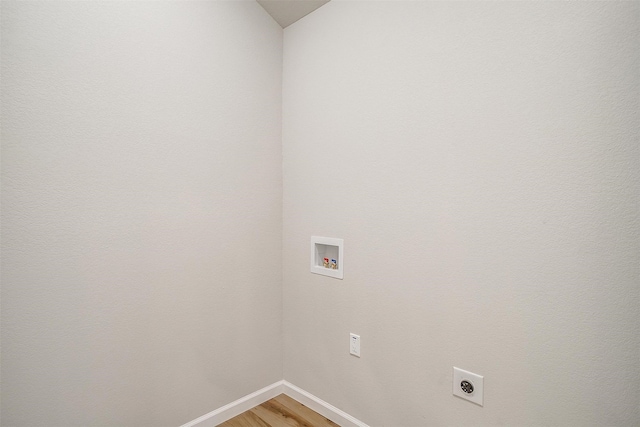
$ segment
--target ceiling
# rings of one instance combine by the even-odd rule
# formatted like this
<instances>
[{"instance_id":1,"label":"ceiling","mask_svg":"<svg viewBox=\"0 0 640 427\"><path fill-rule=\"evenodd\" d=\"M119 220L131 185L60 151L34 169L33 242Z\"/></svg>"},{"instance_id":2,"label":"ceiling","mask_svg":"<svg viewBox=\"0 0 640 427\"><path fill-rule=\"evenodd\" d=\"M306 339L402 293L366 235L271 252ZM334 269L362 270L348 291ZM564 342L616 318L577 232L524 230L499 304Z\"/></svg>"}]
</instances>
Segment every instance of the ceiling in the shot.
<instances>
[{"instance_id":1,"label":"ceiling","mask_svg":"<svg viewBox=\"0 0 640 427\"><path fill-rule=\"evenodd\" d=\"M282 28L284 28L317 9L328 2L330 0L256 0L276 21Z\"/></svg>"}]
</instances>

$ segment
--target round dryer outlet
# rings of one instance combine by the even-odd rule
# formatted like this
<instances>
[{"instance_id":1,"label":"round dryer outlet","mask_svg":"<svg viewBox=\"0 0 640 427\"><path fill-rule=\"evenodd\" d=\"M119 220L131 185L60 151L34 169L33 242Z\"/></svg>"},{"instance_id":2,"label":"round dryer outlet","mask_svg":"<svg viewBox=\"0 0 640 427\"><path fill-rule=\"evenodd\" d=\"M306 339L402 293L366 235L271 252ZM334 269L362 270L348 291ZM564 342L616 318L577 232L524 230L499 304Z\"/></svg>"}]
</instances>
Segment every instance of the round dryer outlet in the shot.
<instances>
[{"instance_id":1,"label":"round dryer outlet","mask_svg":"<svg viewBox=\"0 0 640 427\"><path fill-rule=\"evenodd\" d=\"M484 377L465 370L454 367L453 370L453 395L454 395L477 404L478 405L483 406L483 381Z\"/></svg>"}]
</instances>

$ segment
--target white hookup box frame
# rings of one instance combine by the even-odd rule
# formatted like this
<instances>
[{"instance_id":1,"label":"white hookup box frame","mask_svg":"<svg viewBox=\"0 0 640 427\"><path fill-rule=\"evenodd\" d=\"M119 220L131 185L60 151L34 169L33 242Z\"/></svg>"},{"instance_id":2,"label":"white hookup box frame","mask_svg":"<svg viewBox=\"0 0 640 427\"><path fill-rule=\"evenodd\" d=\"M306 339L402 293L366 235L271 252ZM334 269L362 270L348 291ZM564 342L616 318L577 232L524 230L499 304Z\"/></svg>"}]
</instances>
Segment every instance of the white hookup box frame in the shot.
<instances>
[{"instance_id":1,"label":"white hookup box frame","mask_svg":"<svg viewBox=\"0 0 640 427\"><path fill-rule=\"evenodd\" d=\"M343 279L344 271L344 243L343 239L312 236L311 241L310 272L339 279ZM334 259L337 260L337 269L324 267L323 260L326 256L330 260Z\"/></svg>"}]
</instances>

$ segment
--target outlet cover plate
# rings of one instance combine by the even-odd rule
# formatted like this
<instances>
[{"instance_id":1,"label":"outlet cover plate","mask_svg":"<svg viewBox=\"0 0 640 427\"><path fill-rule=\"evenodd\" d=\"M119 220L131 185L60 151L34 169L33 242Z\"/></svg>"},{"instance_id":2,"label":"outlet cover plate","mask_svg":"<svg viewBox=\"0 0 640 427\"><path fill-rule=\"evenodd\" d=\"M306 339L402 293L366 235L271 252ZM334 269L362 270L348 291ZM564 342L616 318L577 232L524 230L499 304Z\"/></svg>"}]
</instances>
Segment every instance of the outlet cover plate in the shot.
<instances>
[{"instance_id":1,"label":"outlet cover plate","mask_svg":"<svg viewBox=\"0 0 640 427\"><path fill-rule=\"evenodd\" d=\"M354 355L355 356L360 357L360 336L352 333L350 333L350 354Z\"/></svg>"},{"instance_id":2,"label":"outlet cover plate","mask_svg":"<svg viewBox=\"0 0 640 427\"><path fill-rule=\"evenodd\" d=\"M483 406L483 381L484 377L480 375L455 367L453 369L453 395L457 396L470 401L480 406ZM463 391L463 386L467 390ZM466 381L464 385L461 384ZM468 386L470 382L471 387Z\"/></svg>"}]
</instances>

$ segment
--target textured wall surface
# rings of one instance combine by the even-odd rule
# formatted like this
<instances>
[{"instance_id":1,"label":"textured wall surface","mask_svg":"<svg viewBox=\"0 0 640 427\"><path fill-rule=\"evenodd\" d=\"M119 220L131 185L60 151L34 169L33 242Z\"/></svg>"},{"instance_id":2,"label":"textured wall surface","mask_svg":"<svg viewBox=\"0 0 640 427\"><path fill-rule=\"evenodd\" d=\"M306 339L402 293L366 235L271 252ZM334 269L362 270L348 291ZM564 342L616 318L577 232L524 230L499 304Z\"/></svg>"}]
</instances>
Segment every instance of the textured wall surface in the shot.
<instances>
[{"instance_id":1,"label":"textured wall surface","mask_svg":"<svg viewBox=\"0 0 640 427\"><path fill-rule=\"evenodd\" d=\"M351 2L334 0L285 30L284 88L282 84L282 31L255 2L2 2L2 409L2 426L178 425L283 378L374 426L481 425L639 425L640 333L636 307L640 304L640 238L637 197L640 190L638 3L521 3ZM308 248L310 235L345 238L345 279L340 281L308 272ZM453 365L485 375L485 406L481 408L450 395ZM362 335L362 359L348 356L348 332ZM281 148L280 96L284 96L283 152Z\"/></svg>"},{"instance_id":2,"label":"textured wall surface","mask_svg":"<svg viewBox=\"0 0 640 427\"><path fill-rule=\"evenodd\" d=\"M639 2L353 2L334 0L285 30L283 107L284 173L284 378L374 426L464 425L639 425L640 337L638 314L640 276L638 206L640 171L639 130ZM345 238L344 281L309 273L308 246L311 235ZM486 376L484 408L452 396L452 365ZM348 355L348 332L362 335L362 359Z\"/></svg>"},{"instance_id":3,"label":"textured wall surface","mask_svg":"<svg viewBox=\"0 0 640 427\"><path fill-rule=\"evenodd\" d=\"M281 111L282 30L256 2L2 2L2 426L177 426L282 378L281 337Z\"/></svg>"}]
</instances>

